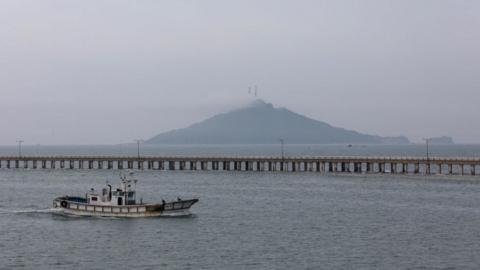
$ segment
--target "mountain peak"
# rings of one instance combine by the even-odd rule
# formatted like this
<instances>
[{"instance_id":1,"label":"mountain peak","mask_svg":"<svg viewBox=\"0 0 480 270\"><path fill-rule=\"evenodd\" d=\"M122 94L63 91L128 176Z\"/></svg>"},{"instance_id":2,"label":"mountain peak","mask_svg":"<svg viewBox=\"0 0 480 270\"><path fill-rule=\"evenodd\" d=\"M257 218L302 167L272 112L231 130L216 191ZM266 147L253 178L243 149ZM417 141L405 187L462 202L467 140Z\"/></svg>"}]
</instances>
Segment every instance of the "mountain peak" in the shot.
<instances>
[{"instance_id":1,"label":"mountain peak","mask_svg":"<svg viewBox=\"0 0 480 270\"><path fill-rule=\"evenodd\" d=\"M246 107L247 108L255 107L264 108L274 108L273 104L265 102L263 99L257 99L249 103Z\"/></svg>"}]
</instances>

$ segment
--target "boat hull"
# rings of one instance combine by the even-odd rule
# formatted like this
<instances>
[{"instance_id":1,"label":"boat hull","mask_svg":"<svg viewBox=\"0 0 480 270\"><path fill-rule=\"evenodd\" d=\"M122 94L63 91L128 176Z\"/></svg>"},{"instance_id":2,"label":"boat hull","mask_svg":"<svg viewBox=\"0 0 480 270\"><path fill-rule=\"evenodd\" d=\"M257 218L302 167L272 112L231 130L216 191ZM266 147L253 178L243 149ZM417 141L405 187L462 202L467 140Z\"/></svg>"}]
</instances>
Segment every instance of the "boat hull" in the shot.
<instances>
[{"instance_id":1,"label":"boat hull","mask_svg":"<svg viewBox=\"0 0 480 270\"><path fill-rule=\"evenodd\" d=\"M168 202L160 204L143 204L119 206L97 205L93 205L82 202L76 198L60 197L53 200L53 208L59 210L55 213L76 216L87 216L110 217L132 217L130 218L147 217L174 216L181 216L190 215L189 208L198 201L198 199L186 200L172 202Z\"/></svg>"}]
</instances>

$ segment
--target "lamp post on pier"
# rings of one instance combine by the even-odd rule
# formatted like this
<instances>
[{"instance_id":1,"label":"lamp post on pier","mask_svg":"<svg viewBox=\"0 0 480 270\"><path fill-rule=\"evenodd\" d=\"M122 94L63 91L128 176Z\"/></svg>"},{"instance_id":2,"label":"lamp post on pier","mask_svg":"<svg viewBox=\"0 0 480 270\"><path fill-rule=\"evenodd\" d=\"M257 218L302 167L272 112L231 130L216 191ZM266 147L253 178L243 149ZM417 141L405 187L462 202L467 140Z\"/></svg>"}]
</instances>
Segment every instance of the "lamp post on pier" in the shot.
<instances>
[{"instance_id":1,"label":"lamp post on pier","mask_svg":"<svg viewBox=\"0 0 480 270\"><path fill-rule=\"evenodd\" d=\"M426 143L426 173L428 176L430 173L430 168L429 151L429 144L431 140L432 139L428 137L423 139Z\"/></svg>"},{"instance_id":2,"label":"lamp post on pier","mask_svg":"<svg viewBox=\"0 0 480 270\"><path fill-rule=\"evenodd\" d=\"M18 156L21 157L22 155L21 146L24 141L25 140L19 140L15 141L18 143Z\"/></svg>"},{"instance_id":3,"label":"lamp post on pier","mask_svg":"<svg viewBox=\"0 0 480 270\"><path fill-rule=\"evenodd\" d=\"M283 161L284 158L284 139L279 139L279 140L281 144L281 155Z\"/></svg>"},{"instance_id":4,"label":"lamp post on pier","mask_svg":"<svg viewBox=\"0 0 480 270\"><path fill-rule=\"evenodd\" d=\"M140 139L136 139L135 141L137 144L137 156L139 160L140 158L140 144L144 142L144 140Z\"/></svg>"}]
</instances>

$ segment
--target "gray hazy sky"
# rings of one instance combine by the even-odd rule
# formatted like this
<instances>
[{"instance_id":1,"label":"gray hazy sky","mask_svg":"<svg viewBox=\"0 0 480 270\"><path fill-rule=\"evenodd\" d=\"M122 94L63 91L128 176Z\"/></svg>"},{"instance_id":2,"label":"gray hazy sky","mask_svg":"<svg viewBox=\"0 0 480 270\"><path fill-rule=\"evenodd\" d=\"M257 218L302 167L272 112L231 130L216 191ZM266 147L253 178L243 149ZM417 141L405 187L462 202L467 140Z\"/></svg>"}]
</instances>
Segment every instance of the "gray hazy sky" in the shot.
<instances>
[{"instance_id":1,"label":"gray hazy sky","mask_svg":"<svg viewBox=\"0 0 480 270\"><path fill-rule=\"evenodd\" d=\"M43 0L0 0L0 144L15 144L15 139L22 138L29 144L109 144L129 142L136 138L148 138L160 132L181 127L248 102L247 86L257 84L263 99L333 125L379 135L405 135L415 142L426 136L451 135L458 142L480 142L480 1L404 0L391 1L251 0L227 1L97 0L59 1Z\"/></svg>"}]
</instances>

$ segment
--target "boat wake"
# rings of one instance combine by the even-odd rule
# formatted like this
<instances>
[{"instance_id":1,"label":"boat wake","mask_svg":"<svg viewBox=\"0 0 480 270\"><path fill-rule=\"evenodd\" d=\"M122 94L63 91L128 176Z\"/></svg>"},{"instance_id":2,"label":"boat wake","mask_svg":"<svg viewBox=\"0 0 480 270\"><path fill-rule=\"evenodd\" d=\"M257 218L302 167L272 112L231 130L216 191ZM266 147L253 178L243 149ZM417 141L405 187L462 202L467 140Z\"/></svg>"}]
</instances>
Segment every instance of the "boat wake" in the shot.
<instances>
[{"instance_id":1,"label":"boat wake","mask_svg":"<svg viewBox=\"0 0 480 270\"><path fill-rule=\"evenodd\" d=\"M187 211L182 211L184 212L175 212L171 213L167 212L163 213L160 217L191 217L192 215L193 214Z\"/></svg>"},{"instance_id":2,"label":"boat wake","mask_svg":"<svg viewBox=\"0 0 480 270\"><path fill-rule=\"evenodd\" d=\"M6 209L0 210L0 214L49 214L59 212L59 209L52 208L49 208L45 209Z\"/></svg>"}]
</instances>

